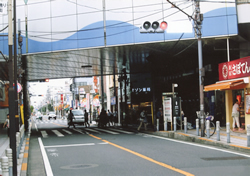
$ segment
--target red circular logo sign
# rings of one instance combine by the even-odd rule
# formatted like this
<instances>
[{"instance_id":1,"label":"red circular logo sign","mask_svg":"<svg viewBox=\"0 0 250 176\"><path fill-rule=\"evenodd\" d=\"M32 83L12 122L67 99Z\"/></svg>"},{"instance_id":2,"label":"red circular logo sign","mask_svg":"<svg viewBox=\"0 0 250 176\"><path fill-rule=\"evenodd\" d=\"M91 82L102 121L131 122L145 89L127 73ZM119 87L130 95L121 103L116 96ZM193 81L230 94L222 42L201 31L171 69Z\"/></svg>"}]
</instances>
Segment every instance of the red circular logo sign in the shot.
<instances>
[{"instance_id":1,"label":"red circular logo sign","mask_svg":"<svg viewBox=\"0 0 250 176\"><path fill-rule=\"evenodd\" d=\"M222 74L224 79L227 79L228 77L228 69L227 64L224 64L222 68Z\"/></svg>"}]
</instances>

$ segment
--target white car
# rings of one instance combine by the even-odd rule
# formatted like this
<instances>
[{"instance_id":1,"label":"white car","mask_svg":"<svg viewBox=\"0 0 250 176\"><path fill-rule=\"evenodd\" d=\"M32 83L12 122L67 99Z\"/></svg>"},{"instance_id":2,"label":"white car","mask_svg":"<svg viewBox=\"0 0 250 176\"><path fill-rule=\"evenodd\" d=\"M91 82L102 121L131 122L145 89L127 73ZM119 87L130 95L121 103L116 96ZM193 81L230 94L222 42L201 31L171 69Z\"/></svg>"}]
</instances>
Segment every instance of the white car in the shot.
<instances>
[{"instance_id":1,"label":"white car","mask_svg":"<svg viewBox=\"0 0 250 176\"><path fill-rule=\"evenodd\" d=\"M55 112L49 112L48 116L48 120L50 120L52 118L56 120L57 117L56 116Z\"/></svg>"},{"instance_id":2,"label":"white car","mask_svg":"<svg viewBox=\"0 0 250 176\"><path fill-rule=\"evenodd\" d=\"M72 110L73 116L74 114L73 119L73 123L76 124L84 125L85 119L84 115L83 110Z\"/></svg>"}]
</instances>

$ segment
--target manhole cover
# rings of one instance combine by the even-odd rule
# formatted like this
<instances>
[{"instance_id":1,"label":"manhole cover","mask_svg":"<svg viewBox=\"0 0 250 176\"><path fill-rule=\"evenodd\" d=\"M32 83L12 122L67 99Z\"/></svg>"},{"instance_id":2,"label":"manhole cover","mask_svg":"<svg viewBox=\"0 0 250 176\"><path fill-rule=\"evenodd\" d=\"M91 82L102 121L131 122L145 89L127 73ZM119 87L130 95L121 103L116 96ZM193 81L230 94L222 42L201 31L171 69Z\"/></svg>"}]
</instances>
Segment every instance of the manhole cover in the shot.
<instances>
[{"instance_id":1,"label":"manhole cover","mask_svg":"<svg viewBox=\"0 0 250 176\"><path fill-rule=\"evenodd\" d=\"M65 169L83 169L96 167L99 165L95 164L77 164L73 165L63 166L60 168Z\"/></svg>"},{"instance_id":2,"label":"manhole cover","mask_svg":"<svg viewBox=\"0 0 250 176\"><path fill-rule=\"evenodd\" d=\"M201 159L209 161L214 160L235 160L246 159L248 158L244 157L238 156L240 157L217 157L205 158L201 158Z\"/></svg>"}]
</instances>

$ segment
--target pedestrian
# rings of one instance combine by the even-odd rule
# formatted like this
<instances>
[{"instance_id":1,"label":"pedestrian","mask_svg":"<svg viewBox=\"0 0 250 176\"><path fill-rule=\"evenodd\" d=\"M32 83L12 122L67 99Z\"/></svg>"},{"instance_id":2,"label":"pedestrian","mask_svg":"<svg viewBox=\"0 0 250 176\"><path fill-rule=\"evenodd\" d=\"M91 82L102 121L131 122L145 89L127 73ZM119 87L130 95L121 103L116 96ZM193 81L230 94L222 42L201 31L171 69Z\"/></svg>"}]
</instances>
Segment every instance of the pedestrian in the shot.
<instances>
[{"instance_id":1,"label":"pedestrian","mask_svg":"<svg viewBox=\"0 0 250 176\"><path fill-rule=\"evenodd\" d=\"M233 131L236 131L235 127L235 123L237 123L238 130L241 131L244 129L240 128L239 117L239 101L236 99L232 109L232 110L233 126L232 124L233 127Z\"/></svg>"},{"instance_id":2,"label":"pedestrian","mask_svg":"<svg viewBox=\"0 0 250 176\"><path fill-rule=\"evenodd\" d=\"M99 127L106 127L107 122L108 124L108 119L106 109L105 111L103 107L100 114L100 116L98 126Z\"/></svg>"},{"instance_id":3,"label":"pedestrian","mask_svg":"<svg viewBox=\"0 0 250 176\"><path fill-rule=\"evenodd\" d=\"M140 129L143 123L144 125L144 129L147 130L147 119L146 112L143 108L143 110L140 114L140 124L137 130L140 131Z\"/></svg>"},{"instance_id":4,"label":"pedestrian","mask_svg":"<svg viewBox=\"0 0 250 176\"><path fill-rule=\"evenodd\" d=\"M5 128L7 128L7 133L9 138L10 132L10 127L9 118L9 114L7 114L7 120L6 118L4 125L3 123L3 128L7 127Z\"/></svg>"},{"instance_id":5,"label":"pedestrian","mask_svg":"<svg viewBox=\"0 0 250 176\"><path fill-rule=\"evenodd\" d=\"M108 121L109 125L109 126L114 125L113 122L113 113L108 110L108 113L107 114L109 122Z\"/></svg>"},{"instance_id":6,"label":"pedestrian","mask_svg":"<svg viewBox=\"0 0 250 176\"><path fill-rule=\"evenodd\" d=\"M74 115L73 114L71 109L70 112L68 115L68 128L70 128L71 124L75 129L75 126L73 122Z\"/></svg>"},{"instance_id":7,"label":"pedestrian","mask_svg":"<svg viewBox=\"0 0 250 176\"><path fill-rule=\"evenodd\" d=\"M156 115L157 117L157 119L161 119L163 116L162 112L162 108L159 108L159 109Z\"/></svg>"},{"instance_id":8,"label":"pedestrian","mask_svg":"<svg viewBox=\"0 0 250 176\"><path fill-rule=\"evenodd\" d=\"M90 124L88 122L88 113L85 108L84 113L85 111L84 115L85 119L84 125L85 123L85 127L87 127L87 124L90 128Z\"/></svg>"}]
</instances>

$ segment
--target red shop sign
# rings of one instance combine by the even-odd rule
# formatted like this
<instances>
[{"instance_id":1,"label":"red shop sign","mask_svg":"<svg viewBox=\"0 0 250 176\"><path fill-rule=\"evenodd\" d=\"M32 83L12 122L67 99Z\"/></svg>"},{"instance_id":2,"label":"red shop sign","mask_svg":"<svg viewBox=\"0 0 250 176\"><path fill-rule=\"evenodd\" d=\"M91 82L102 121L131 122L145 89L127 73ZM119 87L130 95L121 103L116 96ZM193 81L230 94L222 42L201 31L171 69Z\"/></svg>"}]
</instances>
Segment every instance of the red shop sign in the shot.
<instances>
[{"instance_id":1,"label":"red shop sign","mask_svg":"<svg viewBox=\"0 0 250 176\"><path fill-rule=\"evenodd\" d=\"M63 104L63 94L61 94L61 104Z\"/></svg>"},{"instance_id":2,"label":"red shop sign","mask_svg":"<svg viewBox=\"0 0 250 176\"><path fill-rule=\"evenodd\" d=\"M246 57L232 61L228 62L220 63L219 66L219 79L220 81L225 80L238 78L250 76L250 56Z\"/></svg>"}]
</instances>

